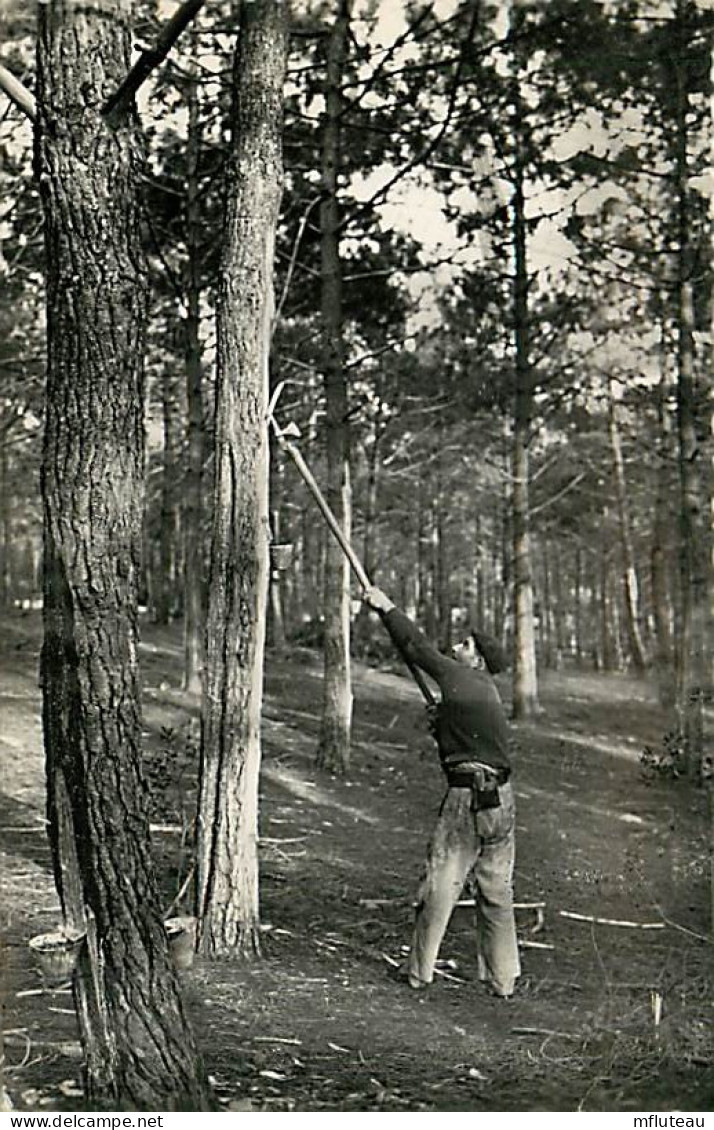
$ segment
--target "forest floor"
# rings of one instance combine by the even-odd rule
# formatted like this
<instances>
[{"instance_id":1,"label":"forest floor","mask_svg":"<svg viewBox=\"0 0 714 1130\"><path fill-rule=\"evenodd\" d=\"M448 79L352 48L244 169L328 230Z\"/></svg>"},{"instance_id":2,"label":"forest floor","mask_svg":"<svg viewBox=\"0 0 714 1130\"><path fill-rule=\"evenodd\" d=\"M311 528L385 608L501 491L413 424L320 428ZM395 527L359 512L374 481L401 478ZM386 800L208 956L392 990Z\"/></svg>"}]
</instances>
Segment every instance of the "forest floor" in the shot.
<instances>
[{"instance_id":1,"label":"forest floor","mask_svg":"<svg viewBox=\"0 0 714 1130\"><path fill-rule=\"evenodd\" d=\"M515 789L518 806L517 901L546 903L544 928L533 934L534 912L518 911L524 973L511 1002L490 999L475 979L470 909L455 910L442 950L443 972L427 994L415 994L389 976L410 934L413 901L426 844L443 791L416 689L402 676L355 665L353 773L345 780L319 774L313 765L321 703L321 658L302 649L284 658L267 654L261 810L261 897L265 958L246 964L196 964L182 975L186 1002L220 1100L237 1110L350 1111L706 1111L714 1106L714 957L709 931L706 796L683 783L643 776L641 750L661 745L666 722L647 683L574 671L546 675L542 682L542 716L514 728ZM58 914L44 830L44 782L37 666L39 613L6 617L0 633L0 866L3 926L2 975L6 1087L20 1109L81 1110L79 1048L70 992L43 990L27 950L27 939L55 925ZM180 633L146 626L142 645L147 775L151 786L155 855L167 909L190 865L184 843L195 805L197 702L180 691ZM563 912L657 926L645 929L564 918Z\"/></svg>"}]
</instances>

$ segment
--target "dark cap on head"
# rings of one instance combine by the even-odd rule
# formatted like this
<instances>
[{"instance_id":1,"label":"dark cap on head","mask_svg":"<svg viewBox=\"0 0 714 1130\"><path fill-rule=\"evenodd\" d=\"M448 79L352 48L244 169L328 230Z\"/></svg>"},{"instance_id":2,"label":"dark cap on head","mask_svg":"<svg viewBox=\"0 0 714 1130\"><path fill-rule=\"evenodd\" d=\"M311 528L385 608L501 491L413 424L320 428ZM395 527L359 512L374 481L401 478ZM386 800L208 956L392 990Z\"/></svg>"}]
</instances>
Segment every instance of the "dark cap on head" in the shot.
<instances>
[{"instance_id":1,"label":"dark cap on head","mask_svg":"<svg viewBox=\"0 0 714 1130\"><path fill-rule=\"evenodd\" d=\"M505 651L498 641L488 633L472 629L471 634L476 648L483 658L490 673L494 675L505 670L508 664Z\"/></svg>"}]
</instances>

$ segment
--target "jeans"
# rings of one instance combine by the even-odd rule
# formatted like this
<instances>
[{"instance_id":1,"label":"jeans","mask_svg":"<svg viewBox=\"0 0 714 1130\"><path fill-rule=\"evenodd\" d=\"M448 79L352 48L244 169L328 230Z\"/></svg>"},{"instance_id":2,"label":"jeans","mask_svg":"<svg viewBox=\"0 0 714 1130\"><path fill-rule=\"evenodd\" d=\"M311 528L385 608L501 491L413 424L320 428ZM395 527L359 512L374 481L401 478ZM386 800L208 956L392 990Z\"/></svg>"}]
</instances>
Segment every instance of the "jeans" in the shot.
<instances>
[{"instance_id":1,"label":"jeans","mask_svg":"<svg viewBox=\"0 0 714 1130\"><path fill-rule=\"evenodd\" d=\"M510 997L520 970L513 905L512 885L515 854L515 809L512 786L508 783L499 788L500 807L472 812L470 788L450 788L446 795L428 851L424 874L419 891L415 925L407 966L410 985L416 988L433 980L435 962L452 911L461 894L466 879L472 868L475 900L476 950L479 978L489 984L496 994Z\"/></svg>"}]
</instances>

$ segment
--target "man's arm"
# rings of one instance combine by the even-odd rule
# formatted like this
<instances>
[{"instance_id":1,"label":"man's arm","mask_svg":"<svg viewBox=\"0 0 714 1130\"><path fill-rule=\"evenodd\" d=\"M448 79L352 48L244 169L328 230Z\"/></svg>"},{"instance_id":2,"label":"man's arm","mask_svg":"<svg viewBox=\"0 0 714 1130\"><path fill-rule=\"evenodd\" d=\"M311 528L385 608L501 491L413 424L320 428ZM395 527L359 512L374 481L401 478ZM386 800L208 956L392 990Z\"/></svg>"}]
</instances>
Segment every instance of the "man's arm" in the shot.
<instances>
[{"instance_id":1,"label":"man's arm","mask_svg":"<svg viewBox=\"0 0 714 1130\"><path fill-rule=\"evenodd\" d=\"M421 631L405 614L400 611L383 591L377 588L365 589L363 600L370 607L379 612L397 648L407 660L417 666L438 681L448 667L451 661L439 652Z\"/></svg>"}]
</instances>

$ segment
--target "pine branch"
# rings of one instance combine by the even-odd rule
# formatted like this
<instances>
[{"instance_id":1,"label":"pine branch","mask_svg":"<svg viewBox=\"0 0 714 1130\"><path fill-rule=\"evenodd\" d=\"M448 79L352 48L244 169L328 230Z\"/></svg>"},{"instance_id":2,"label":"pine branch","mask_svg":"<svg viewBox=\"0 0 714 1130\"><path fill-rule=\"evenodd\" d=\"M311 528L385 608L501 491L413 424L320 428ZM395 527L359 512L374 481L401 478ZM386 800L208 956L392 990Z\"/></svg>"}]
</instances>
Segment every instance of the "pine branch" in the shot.
<instances>
[{"instance_id":1,"label":"pine branch","mask_svg":"<svg viewBox=\"0 0 714 1130\"><path fill-rule=\"evenodd\" d=\"M309 203L300 219L292 251L284 284L273 320L273 332L280 319L289 291L296 265L300 246L310 215L315 206L321 202L322 196L316 196Z\"/></svg>"},{"instance_id":2,"label":"pine branch","mask_svg":"<svg viewBox=\"0 0 714 1130\"><path fill-rule=\"evenodd\" d=\"M404 32L394 40L368 78L364 83L358 98L351 103L356 107L375 85L381 74L385 72L386 65L409 38L416 38L415 33L418 29L420 24L433 12L434 4L432 3L425 7L414 22L406 28ZM356 83L347 83L343 90L348 86L357 85ZM391 72L386 72L388 78Z\"/></svg>"},{"instance_id":3,"label":"pine branch","mask_svg":"<svg viewBox=\"0 0 714 1130\"><path fill-rule=\"evenodd\" d=\"M345 217L340 226L343 231L356 217L371 210L381 201L387 197L391 188L415 168L425 163L439 147L450 126L456 107L462 74L466 58L476 27L480 5L477 0L473 5L468 28L462 42L458 63L455 69L448 98L446 114L435 136L403 166L367 201L363 203L350 215Z\"/></svg>"},{"instance_id":4,"label":"pine branch","mask_svg":"<svg viewBox=\"0 0 714 1130\"><path fill-rule=\"evenodd\" d=\"M164 60L182 33L204 5L204 0L186 0L161 29L154 45L144 50L118 89L108 100L103 111L105 116L127 109L131 101L148 77Z\"/></svg>"},{"instance_id":5,"label":"pine branch","mask_svg":"<svg viewBox=\"0 0 714 1130\"><path fill-rule=\"evenodd\" d=\"M577 486L585 477L585 473L581 472L576 475L557 492L539 504L530 506L530 516L532 517L536 514L553 505Z\"/></svg>"}]
</instances>

